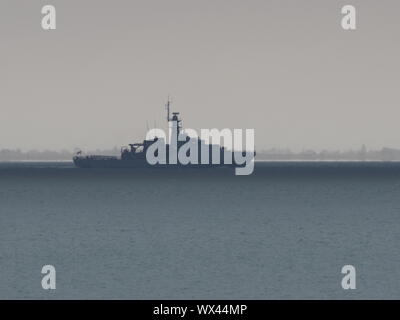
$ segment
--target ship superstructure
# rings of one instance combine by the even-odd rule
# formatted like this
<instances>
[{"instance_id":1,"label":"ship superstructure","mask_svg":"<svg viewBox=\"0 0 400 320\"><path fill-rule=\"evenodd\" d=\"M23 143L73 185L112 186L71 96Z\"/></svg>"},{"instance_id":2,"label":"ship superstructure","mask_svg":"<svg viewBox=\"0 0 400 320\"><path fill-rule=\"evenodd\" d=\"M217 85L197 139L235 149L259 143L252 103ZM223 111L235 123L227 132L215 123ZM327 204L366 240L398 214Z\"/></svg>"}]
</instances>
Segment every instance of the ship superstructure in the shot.
<instances>
[{"instance_id":1,"label":"ship superstructure","mask_svg":"<svg viewBox=\"0 0 400 320\"><path fill-rule=\"evenodd\" d=\"M226 149L218 145L208 144L204 141L198 138L197 141L199 151L197 156L198 160L196 164L189 164L183 165L176 159L179 148L187 142L191 138L187 136L182 139L182 121L179 116L179 112L172 112L172 117L170 113L171 102L169 98L166 104L167 118L169 129L169 137L168 141L159 141L159 136L149 140L145 139L140 143L131 143L126 147L122 147L120 156L88 155L83 155L81 151L73 157L74 164L78 167L83 168L139 168L150 167L171 166L190 167L195 166L197 167L232 166L234 162L233 153L231 159L225 163L224 153ZM147 160L146 154L149 147L156 142L165 144L166 156L166 162L151 165ZM219 152L220 163L213 163L211 157L213 153ZM204 164L204 154L202 158L201 150L205 150L207 148L207 153L209 158L206 164Z\"/></svg>"}]
</instances>

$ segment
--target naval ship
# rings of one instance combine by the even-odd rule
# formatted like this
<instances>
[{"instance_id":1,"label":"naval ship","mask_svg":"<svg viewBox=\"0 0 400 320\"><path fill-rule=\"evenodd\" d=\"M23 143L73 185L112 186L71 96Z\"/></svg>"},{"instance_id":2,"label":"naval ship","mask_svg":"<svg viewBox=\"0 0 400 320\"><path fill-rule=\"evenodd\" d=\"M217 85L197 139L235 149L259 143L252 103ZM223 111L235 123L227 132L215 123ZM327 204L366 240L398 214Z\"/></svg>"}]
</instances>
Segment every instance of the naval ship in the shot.
<instances>
[{"instance_id":1,"label":"naval ship","mask_svg":"<svg viewBox=\"0 0 400 320\"><path fill-rule=\"evenodd\" d=\"M226 167L228 166L239 167L243 166L235 164L234 152L231 153L232 157L232 161L225 162L224 154L225 148L218 145L207 144L205 148L208 148L209 159L208 164L201 164L201 150L204 150L205 143L206 142L197 137L198 149L198 164L188 164L184 165L179 163L179 161L175 164L169 163L169 153L172 149L168 143L164 141L166 153L166 164L149 164L146 158L146 150L160 138L156 137L151 140L144 140L140 143L132 143L127 146L121 148L120 156L90 155L84 155L79 150L73 158L73 161L76 167L83 168L145 168L173 166L177 167ZM170 106L171 102L169 98L165 106L167 111L167 121L172 133L171 135L176 135L176 139L181 133L182 129L182 121L179 117L179 112L172 112L172 118L170 115ZM217 151L213 148L217 148L220 154L220 160L218 164L212 163L212 153ZM177 139L177 149L173 149L176 153L179 147L186 143L190 139L187 135L186 141L180 141Z\"/></svg>"}]
</instances>

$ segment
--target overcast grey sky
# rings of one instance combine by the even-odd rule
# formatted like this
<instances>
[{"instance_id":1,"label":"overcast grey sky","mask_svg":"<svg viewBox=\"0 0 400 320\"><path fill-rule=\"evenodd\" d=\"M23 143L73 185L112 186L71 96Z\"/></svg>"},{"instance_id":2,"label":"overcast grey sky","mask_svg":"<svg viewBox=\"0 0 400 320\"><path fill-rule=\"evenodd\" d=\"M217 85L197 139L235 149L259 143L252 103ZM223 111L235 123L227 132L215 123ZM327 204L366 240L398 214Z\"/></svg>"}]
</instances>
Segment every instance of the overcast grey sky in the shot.
<instances>
[{"instance_id":1,"label":"overcast grey sky","mask_svg":"<svg viewBox=\"0 0 400 320\"><path fill-rule=\"evenodd\" d=\"M341 1L331 0L130 0L99 1L51 0L43 1L1 0L0 5L0 120L0 148L57 149L78 147L91 149L118 146L144 138L147 120L150 126L165 126L164 104L168 94L173 95L173 109L181 112L186 128L255 128L256 149L276 147L327 149L359 148L364 142L370 149L386 146L400 148L399 126L400 120L399 78L400 74L400 2L384 0ZM340 28L341 6L352 3L357 9L357 30L349 32ZM57 30L44 32L41 27L41 7L46 4L55 5L57 12Z\"/></svg>"}]
</instances>

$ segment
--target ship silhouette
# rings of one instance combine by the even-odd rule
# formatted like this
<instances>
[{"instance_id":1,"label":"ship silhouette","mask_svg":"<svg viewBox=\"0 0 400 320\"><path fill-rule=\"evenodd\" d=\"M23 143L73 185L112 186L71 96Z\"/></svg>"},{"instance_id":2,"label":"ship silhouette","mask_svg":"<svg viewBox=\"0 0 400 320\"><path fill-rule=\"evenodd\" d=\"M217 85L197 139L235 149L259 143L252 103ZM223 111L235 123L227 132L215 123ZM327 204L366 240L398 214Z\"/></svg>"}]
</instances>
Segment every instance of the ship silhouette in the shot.
<instances>
[{"instance_id":1,"label":"ship silhouette","mask_svg":"<svg viewBox=\"0 0 400 320\"><path fill-rule=\"evenodd\" d=\"M165 167L189 167L193 168L224 167L243 167L245 164L236 164L235 159L235 152L232 151L229 160L224 156L226 149L219 145L213 144L209 144L197 137L198 160L196 164L191 163L187 164L181 164L178 160L175 164L170 161L169 153L178 151L180 147L189 141L190 137L186 135L186 141L180 141L177 138L177 144L175 148L161 138L155 137L152 139L146 139L141 143L132 143L127 146L121 148L121 152L120 156L93 155L84 155L82 151L78 151L73 158L75 166L81 168L142 168ZM156 142L160 142L165 144L166 155L166 159L165 163L150 164L147 160L146 153L149 147ZM172 112L172 118L170 115L170 108L171 102L169 98L166 104L167 116L167 121L172 133L178 138L182 131L182 121L179 117L179 112ZM212 159L213 153L219 153L219 159L218 163L213 163ZM202 158L203 151L207 149L206 159L208 153L208 161L204 161L204 154ZM245 155L245 151L239 152ZM157 141L160 139L164 141Z\"/></svg>"}]
</instances>

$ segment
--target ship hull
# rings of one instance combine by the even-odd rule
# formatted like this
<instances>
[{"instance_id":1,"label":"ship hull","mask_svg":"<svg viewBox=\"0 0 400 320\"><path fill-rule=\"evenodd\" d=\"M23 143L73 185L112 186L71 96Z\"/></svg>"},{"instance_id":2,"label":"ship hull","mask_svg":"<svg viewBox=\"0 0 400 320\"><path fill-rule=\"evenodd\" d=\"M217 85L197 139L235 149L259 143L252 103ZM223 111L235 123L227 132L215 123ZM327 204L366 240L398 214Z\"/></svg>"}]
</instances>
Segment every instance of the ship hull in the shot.
<instances>
[{"instance_id":1,"label":"ship hull","mask_svg":"<svg viewBox=\"0 0 400 320\"><path fill-rule=\"evenodd\" d=\"M145 168L201 168L227 167L232 167L235 165L221 164L190 164L186 165L176 164L160 164L152 165L148 164L146 160L123 160L118 158L110 159L93 159L81 157L75 157L73 160L76 167L81 168L138 168L136 169Z\"/></svg>"},{"instance_id":2,"label":"ship hull","mask_svg":"<svg viewBox=\"0 0 400 320\"><path fill-rule=\"evenodd\" d=\"M142 168L149 167L151 166L144 161L127 160L115 159L100 159L80 158L74 158L73 160L76 167L81 168Z\"/></svg>"}]
</instances>

